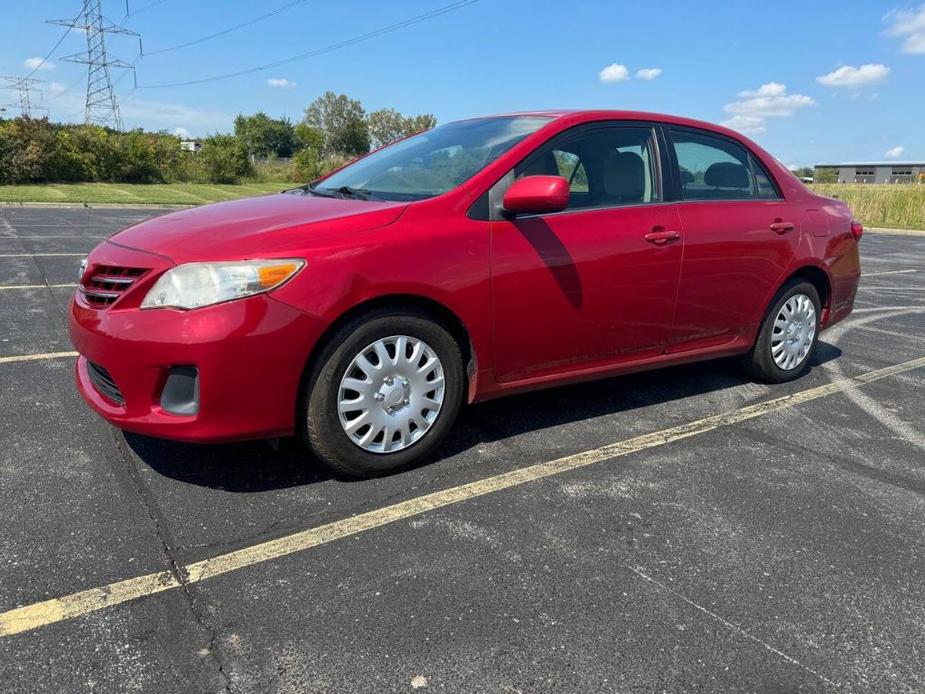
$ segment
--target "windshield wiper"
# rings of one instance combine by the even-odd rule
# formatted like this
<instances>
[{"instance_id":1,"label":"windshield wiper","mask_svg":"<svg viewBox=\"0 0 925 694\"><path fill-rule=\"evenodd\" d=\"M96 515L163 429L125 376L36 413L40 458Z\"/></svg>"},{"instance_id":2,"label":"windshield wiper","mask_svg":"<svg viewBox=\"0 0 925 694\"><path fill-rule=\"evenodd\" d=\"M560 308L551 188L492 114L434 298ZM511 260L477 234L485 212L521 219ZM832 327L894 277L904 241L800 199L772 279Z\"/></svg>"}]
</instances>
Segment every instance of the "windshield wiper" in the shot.
<instances>
[{"instance_id":1,"label":"windshield wiper","mask_svg":"<svg viewBox=\"0 0 925 694\"><path fill-rule=\"evenodd\" d=\"M353 198L363 200L370 200L374 197L370 191L365 189L356 188L344 185L336 189L326 189L338 193L344 197Z\"/></svg>"},{"instance_id":2,"label":"windshield wiper","mask_svg":"<svg viewBox=\"0 0 925 694\"><path fill-rule=\"evenodd\" d=\"M324 197L333 198L338 196L335 193L328 190L323 190L316 188L313 184L309 183L299 188L306 193L317 196Z\"/></svg>"}]
</instances>

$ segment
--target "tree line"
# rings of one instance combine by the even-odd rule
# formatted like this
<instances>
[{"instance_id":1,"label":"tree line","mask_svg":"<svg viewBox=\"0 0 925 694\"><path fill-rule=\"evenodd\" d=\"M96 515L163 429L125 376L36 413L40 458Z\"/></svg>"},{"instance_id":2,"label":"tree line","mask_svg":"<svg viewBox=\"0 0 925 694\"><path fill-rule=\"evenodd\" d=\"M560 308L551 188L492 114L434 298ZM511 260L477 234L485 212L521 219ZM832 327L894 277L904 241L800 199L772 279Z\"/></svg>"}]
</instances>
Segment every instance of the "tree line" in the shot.
<instances>
[{"instance_id":1,"label":"tree line","mask_svg":"<svg viewBox=\"0 0 925 694\"><path fill-rule=\"evenodd\" d=\"M318 177L356 157L408 135L435 127L437 119L431 114L408 116L390 108L367 113L358 100L328 91L309 105L302 120L294 124L287 118L274 119L262 112L235 117L233 133L215 133L201 140L201 148L195 153L183 149L180 137L165 131L153 132L137 129L123 132L100 126L53 123L46 118L0 119L0 185L54 182L166 183L179 182L235 183L244 180L306 181Z\"/></svg>"}]
</instances>

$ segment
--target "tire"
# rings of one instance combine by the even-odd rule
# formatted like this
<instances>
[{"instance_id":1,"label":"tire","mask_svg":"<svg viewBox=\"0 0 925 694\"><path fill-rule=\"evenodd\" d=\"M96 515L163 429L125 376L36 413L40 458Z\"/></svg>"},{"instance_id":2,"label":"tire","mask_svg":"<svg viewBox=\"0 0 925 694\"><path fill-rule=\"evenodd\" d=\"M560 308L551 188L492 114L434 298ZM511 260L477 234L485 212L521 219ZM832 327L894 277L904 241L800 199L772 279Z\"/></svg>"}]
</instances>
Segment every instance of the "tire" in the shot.
<instances>
[{"instance_id":1,"label":"tire","mask_svg":"<svg viewBox=\"0 0 925 694\"><path fill-rule=\"evenodd\" d=\"M755 344L745 359L745 365L750 374L759 380L771 383L780 383L793 380L803 375L808 369L817 345L820 326L821 304L817 290L811 283L800 279L794 279L787 282L775 296L762 322ZM796 319L790 322L783 313L786 305ZM808 316L810 304L812 309L812 316ZM782 326L776 333L775 324Z\"/></svg>"},{"instance_id":2,"label":"tire","mask_svg":"<svg viewBox=\"0 0 925 694\"><path fill-rule=\"evenodd\" d=\"M367 478L384 475L423 461L437 448L453 424L463 399L465 378L460 347L447 329L425 313L410 309L375 310L347 323L326 342L306 383L299 414L302 439L324 463L338 473L352 477ZM344 409L356 402L356 408L342 413L338 407L343 402ZM398 356L399 348L404 349L404 358ZM380 426L381 435L373 433Z\"/></svg>"}]
</instances>

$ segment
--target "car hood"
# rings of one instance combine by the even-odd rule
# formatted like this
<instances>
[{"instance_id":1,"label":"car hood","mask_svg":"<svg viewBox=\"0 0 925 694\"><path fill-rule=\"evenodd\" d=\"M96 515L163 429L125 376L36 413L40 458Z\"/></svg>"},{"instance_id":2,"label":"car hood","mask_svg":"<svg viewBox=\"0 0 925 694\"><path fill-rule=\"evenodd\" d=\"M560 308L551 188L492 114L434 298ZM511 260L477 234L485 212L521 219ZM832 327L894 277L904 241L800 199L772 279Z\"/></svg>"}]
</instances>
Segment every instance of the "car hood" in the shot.
<instances>
[{"instance_id":1,"label":"car hood","mask_svg":"<svg viewBox=\"0 0 925 694\"><path fill-rule=\"evenodd\" d=\"M176 263L217 260L236 260L261 257L279 257L289 254L297 256L307 249L329 240L343 242L343 234L372 229L390 224L399 218L409 203L384 201L366 201L280 193L213 204L179 211L147 220L119 232L108 239L110 243L167 257Z\"/></svg>"}]
</instances>

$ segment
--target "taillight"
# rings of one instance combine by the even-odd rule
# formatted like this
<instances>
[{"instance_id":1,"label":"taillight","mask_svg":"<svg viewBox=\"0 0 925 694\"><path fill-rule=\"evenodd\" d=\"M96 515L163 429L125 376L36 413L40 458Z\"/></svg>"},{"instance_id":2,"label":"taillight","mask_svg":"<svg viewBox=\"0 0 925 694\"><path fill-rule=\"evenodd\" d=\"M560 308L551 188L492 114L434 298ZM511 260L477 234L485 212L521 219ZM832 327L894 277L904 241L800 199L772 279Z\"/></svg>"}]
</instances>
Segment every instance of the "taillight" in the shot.
<instances>
[{"instance_id":1,"label":"taillight","mask_svg":"<svg viewBox=\"0 0 925 694\"><path fill-rule=\"evenodd\" d=\"M864 229L862 224L856 220L852 220L850 226L852 234L856 240L860 239L863 233Z\"/></svg>"}]
</instances>

